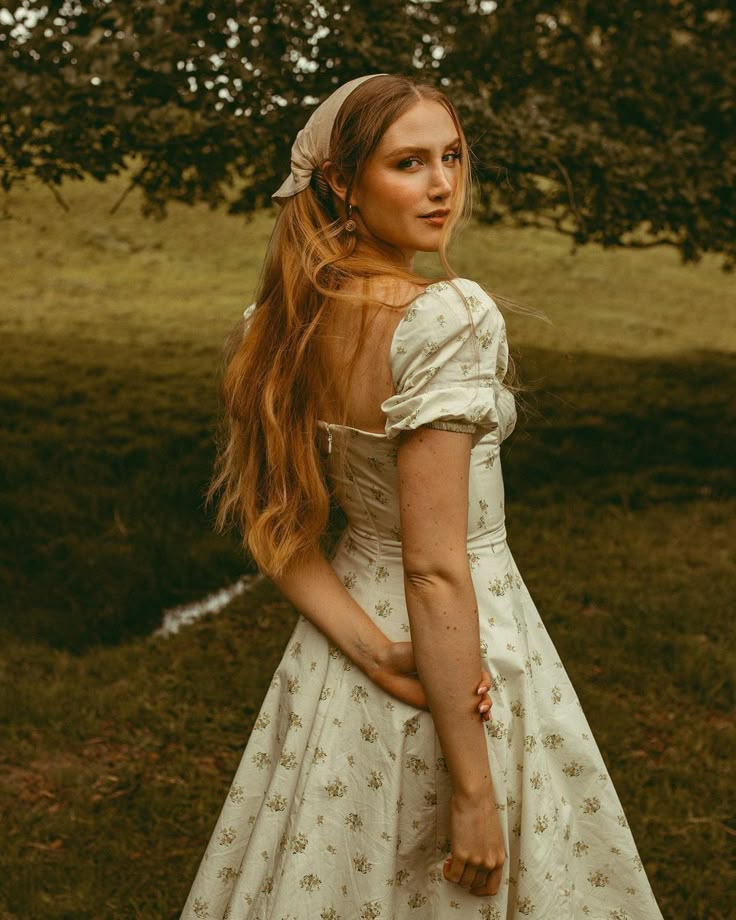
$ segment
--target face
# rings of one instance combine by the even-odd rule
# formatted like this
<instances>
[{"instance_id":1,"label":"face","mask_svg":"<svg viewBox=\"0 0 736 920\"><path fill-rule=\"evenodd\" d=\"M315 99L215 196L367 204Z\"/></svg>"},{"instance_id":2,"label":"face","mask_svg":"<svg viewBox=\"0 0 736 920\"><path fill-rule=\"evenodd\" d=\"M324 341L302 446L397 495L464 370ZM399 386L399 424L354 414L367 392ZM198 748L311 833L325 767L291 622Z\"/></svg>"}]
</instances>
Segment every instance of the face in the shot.
<instances>
[{"instance_id":1,"label":"face","mask_svg":"<svg viewBox=\"0 0 736 920\"><path fill-rule=\"evenodd\" d=\"M380 239L397 248L409 265L417 251L437 251L443 227L453 206L456 189L462 178L460 138L453 119L443 105L435 101L421 100L397 119L387 130L365 166L361 179L352 190L351 201L360 231L366 229Z\"/></svg>"}]
</instances>

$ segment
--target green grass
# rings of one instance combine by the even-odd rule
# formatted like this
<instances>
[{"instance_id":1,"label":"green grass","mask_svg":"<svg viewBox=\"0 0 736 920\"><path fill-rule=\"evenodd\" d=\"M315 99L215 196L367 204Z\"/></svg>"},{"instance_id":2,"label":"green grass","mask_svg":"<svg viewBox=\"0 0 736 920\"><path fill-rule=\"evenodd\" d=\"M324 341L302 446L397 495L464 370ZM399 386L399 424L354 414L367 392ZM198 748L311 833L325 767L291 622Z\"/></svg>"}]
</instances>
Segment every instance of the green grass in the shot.
<instances>
[{"instance_id":1,"label":"green grass","mask_svg":"<svg viewBox=\"0 0 736 920\"><path fill-rule=\"evenodd\" d=\"M17 190L6 202L3 278L8 280L0 317L5 352L0 379L0 416L2 427L0 574L4 585L0 691L0 814L6 843L0 854L0 919L176 918L295 615L267 583L236 600L227 611L165 640L148 636L166 606L199 596L240 573L244 565L235 540L212 536L201 497L210 470L220 344L249 298L273 218L264 213L250 223L201 208L175 208L165 223L143 222L131 195L115 218L106 213L123 186L86 183L64 188L73 210L63 214L45 189ZM456 258L459 271L548 314L554 326L511 313L507 320L526 391L518 430L504 452L509 538L517 561L580 695L626 810L665 917L721 920L732 915L734 803L729 771L736 755L733 598L736 594L734 456L736 357L733 280L719 272L716 260L682 268L670 251L606 252L591 247L572 257L565 239L537 231L471 227Z\"/></svg>"}]
</instances>

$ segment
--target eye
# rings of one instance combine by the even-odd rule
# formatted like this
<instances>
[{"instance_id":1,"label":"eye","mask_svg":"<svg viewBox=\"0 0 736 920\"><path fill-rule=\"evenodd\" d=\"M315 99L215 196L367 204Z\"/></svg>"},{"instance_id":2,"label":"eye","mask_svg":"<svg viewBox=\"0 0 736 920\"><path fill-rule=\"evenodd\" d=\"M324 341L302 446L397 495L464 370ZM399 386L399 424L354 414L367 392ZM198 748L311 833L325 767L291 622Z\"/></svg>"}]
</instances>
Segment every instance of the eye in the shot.
<instances>
[{"instance_id":1,"label":"eye","mask_svg":"<svg viewBox=\"0 0 736 920\"><path fill-rule=\"evenodd\" d=\"M458 162L462 160L462 154L460 150L456 150L448 153L443 157L444 161L453 162L453 163Z\"/></svg>"},{"instance_id":2,"label":"eye","mask_svg":"<svg viewBox=\"0 0 736 920\"><path fill-rule=\"evenodd\" d=\"M420 158L415 156L411 156L401 161L397 164L399 169L406 169L418 164L422 164Z\"/></svg>"}]
</instances>

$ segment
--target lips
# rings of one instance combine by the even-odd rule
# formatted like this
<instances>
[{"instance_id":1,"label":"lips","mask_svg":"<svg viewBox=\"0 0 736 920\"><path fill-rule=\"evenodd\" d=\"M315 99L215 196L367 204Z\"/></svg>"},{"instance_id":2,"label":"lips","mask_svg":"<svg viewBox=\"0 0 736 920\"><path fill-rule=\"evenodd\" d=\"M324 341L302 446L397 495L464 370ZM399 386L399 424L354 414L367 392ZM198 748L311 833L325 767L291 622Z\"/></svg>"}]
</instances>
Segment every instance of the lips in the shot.
<instances>
[{"instance_id":1,"label":"lips","mask_svg":"<svg viewBox=\"0 0 736 920\"><path fill-rule=\"evenodd\" d=\"M420 216L422 218L428 219L437 218L443 218L447 217L450 212L449 209L439 209Z\"/></svg>"}]
</instances>

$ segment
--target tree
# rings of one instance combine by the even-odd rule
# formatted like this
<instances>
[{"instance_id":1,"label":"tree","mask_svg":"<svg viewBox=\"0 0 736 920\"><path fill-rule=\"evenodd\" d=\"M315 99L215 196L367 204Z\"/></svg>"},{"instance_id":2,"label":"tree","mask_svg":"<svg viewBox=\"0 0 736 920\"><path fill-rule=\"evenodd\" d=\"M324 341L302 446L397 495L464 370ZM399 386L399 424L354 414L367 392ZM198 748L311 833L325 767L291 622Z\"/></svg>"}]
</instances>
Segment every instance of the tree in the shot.
<instances>
[{"instance_id":1,"label":"tree","mask_svg":"<svg viewBox=\"0 0 736 920\"><path fill-rule=\"evenodd\" d=\"M32 174L55 187L65 176L106 178L134 163L133 183L144 191L146 210L162 214L168 200L206 201L246 212L265 205L287 171L290 142L314 105L344 80L369 72L400 72L439 81L459 107L474 152L479 182L479 217L492 222L510 213L524 223L552 223L580 243L595 240L607 245L675 244L687 261L713 250L724 254L724 267L732 269L736 256L736 34L731 0L524 0L451 0L393 3L359 0L137 0L23 0L15 10L0 13L0 180L6 189L19 177Z\"/></svg>"}]
</instances>

